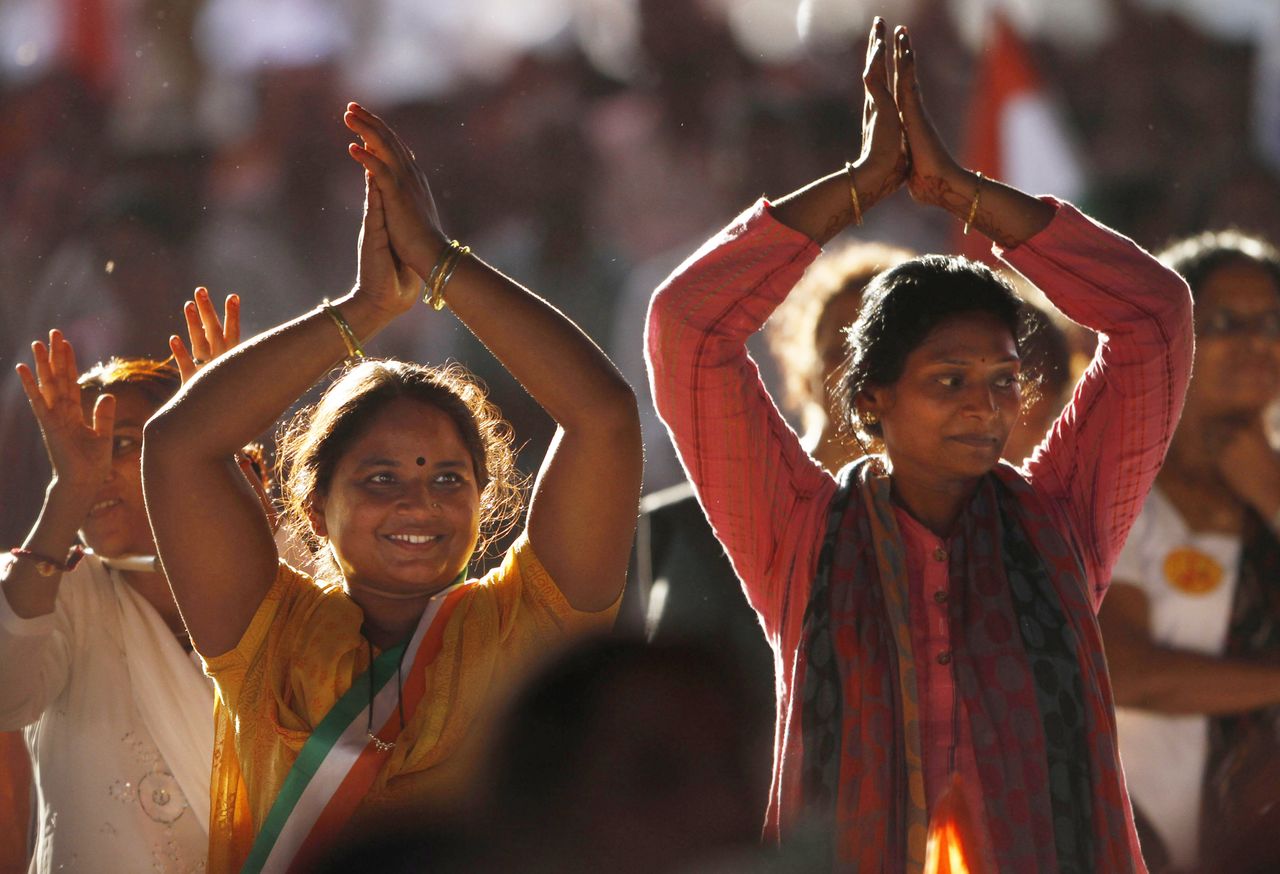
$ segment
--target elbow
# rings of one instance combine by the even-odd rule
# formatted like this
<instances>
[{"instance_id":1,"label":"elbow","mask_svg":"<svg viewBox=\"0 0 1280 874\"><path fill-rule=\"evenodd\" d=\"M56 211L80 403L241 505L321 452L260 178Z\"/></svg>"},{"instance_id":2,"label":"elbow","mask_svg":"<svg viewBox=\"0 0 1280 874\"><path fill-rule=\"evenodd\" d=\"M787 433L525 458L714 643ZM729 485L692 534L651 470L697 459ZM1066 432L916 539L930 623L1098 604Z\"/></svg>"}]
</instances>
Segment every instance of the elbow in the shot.
<instances>
[{"instance_id":1,"label":"elbow","mask_svg":"<svg viewBox=\"0 0 1280 874\"><path fill-rule=\"evenodd\" d=\"M143 443L142 464L145 477L148 467L153 469L166 466L167 462L178 455L181 450L180 433L182 429L180 421L172 415L171 404L166 404L146 422L143 428Z\"/></svg>"},{"instance_id":2,"label":"elbow","mask_svg":"<svg viewBox=\"0 0 1280 874\"><path fill-rule=\"evenodd\" d=\"M640 438L640 417L636 394L628 382L615 370L606 386L597 395L595 401L584 410L591 427L615 439L623 439L632 434L638 442Z\"/></svg>"},{"instance_id":3,"label":"elbow","mask_svg":"<svg viewBox=\"0 0 1280 874\"><path fill-rule=\"evenodd\" d=\"M650 372L658 371L664 363L670 359L671 352L668 329L675 320L673 312L674 298L663 289L659 289L651 299L646 322L644 342L646 365Z\"/></svg>"}]
</instances>

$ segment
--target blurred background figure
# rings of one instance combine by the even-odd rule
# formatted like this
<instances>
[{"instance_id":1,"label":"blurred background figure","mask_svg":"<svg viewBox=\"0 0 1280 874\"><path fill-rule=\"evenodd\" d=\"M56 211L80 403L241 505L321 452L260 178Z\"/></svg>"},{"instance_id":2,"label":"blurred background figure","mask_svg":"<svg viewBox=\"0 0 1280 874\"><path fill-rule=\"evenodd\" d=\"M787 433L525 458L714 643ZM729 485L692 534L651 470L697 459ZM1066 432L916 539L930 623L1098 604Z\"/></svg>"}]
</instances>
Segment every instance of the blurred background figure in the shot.
<instances>
[{"instance_id":1,"label":"blurred background figure","mask_svg":"<svg viewBox=\"0 0 1280 874\"><path fill-rule=\"evenodd\" d=\"M758 842L761 812L752 802L751 783L758 779L746 728L751 722L742 671L732 653L700 640L669 640L651 645L637 638L613 636L582 641L552 659L526 681L509 702L486 767L488 778L471 815L442 827L437 823L379 835L339 853L325 871L365 870L471 872L608 872L643 874L694 870L752 850Z\"/></svg>"},{"instance_id":2,"label":"blurred background figure","mask_svg":"<svg viewBox=\"0 0 1280 874\"><path fill-rule=\"evenodd\" d=\"M782 191L840 160L858 120L846 101L856 77L844 54L878 8L867 0L442 0L275 0L10 0L0 5L0 104L12 122L0 134L0 465L0 543L16 544L27 521L8 509L37 503L46 474L22 462L38 453L12 369L34 327L62 324L88 364L110 354L163 356L162 298L209 281L245 297L245 329L253 334L295 310L317 285L350 269L350 233L358 221L358 181L339 171L338 126L315 125L348 96L377 101L410 140L431 141L431 172L448 182L438 194L460 237L481 242L498 267L536 281L547 298L595 335L646 400L639 337L649 290L724 216L764 190ZM1098 0L900 0L893 11L939 52L937 68L924 71L937 127L949 141L970 143L975 165L1032 191L1065 191L1090 212L1148 247L1210 221L1236 221L1269 238L1280 238L1280 121L1280 6L1251 0L1133 0L1119 5ZM388 331L373 351L418 360L473 359L467 332L450 317L415 331ZM948 224L891 202L869 220L873 237L940 252L955 244ZM522 435L521 468L536 471L552 432L551 423L496 371L491 395ZM646 421L646 490L657 491L683 479L662 426ZM1072 185L1042 174L1068 164L1072 161Z\"/></svg>"},{"instance_id":3,"label":"blurred background figure","mask_svg":"<svg viewBox=\"0 0 1280 874\"><path fill-rule=\"evenodd\" d=\"M506 870L652 872L680 870L756 844L762 811L753 803L757 763L752 759L742 675L733 653L701 640L673 641L656 644L617 638L597 640L575 648L546 668L515 700L505 720L492 763L492 834L504 835Z\"/></svg>"},{"instance_id":4,"label":"blurred background figure","mask_svg":"<svg viewBox=\"0 0 1280 874\"><path fill-rule=\"evenodd\" d=\"M1194 372L1183 414L1163 467L1115 568L1112 587L1100 615L1114 685L1122 758L1151 871L1280 871L1280 612L1280 457L1268 442L1264 418L1280 392L1280 253L1260 239L1229 231L1203 234L1171 245L1160 257L1189 281L1195 301L1196 346Z\"/></svg>"},{"instance_id":5,"label":"blurred background figure","mask_svg":"<svg viewBox=\"0 0 1280 874\"><path fill-rule=\"evenodd\" d=\"M1070 393L1085 367L1074 368L1069 329L1081 334L1088 333L1062 316L1038 289L1024 282L1019 287L1019 292L1024 295L1022 319L1027 323L1022 356L1022 369L1032 375L1031 387L1024 393L1022 409L1004 450L1003 459L1016 466L1022 465L1045 437L1049 428L1070 399ZM1060 327L1065 322L1070 328Z\"/></svg>"}]
</instances>

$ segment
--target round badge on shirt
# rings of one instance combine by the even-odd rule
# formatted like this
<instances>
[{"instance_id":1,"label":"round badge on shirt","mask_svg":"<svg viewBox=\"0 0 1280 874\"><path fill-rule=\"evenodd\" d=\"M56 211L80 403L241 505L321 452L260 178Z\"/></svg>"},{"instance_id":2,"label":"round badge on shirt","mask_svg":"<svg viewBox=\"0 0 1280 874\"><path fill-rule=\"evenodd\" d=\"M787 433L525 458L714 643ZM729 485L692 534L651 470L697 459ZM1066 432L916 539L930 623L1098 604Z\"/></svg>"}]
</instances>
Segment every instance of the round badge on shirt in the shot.
<instances>
[{"instance_id":1,"label":"round badge on shirt","mask_svg":"<svg viewBox=\"0 0 1280 874\"><path fill-rule=\"evenodd\" d=\"M1205 595L1214 591L1222 584L1225 574L1222 566L1211 556L1197 549L1189 547L1180 547L1169 552L1163 563L1163 572L1168 583L1179 592L1190 595Z\"/></svg>"}]
</instances>

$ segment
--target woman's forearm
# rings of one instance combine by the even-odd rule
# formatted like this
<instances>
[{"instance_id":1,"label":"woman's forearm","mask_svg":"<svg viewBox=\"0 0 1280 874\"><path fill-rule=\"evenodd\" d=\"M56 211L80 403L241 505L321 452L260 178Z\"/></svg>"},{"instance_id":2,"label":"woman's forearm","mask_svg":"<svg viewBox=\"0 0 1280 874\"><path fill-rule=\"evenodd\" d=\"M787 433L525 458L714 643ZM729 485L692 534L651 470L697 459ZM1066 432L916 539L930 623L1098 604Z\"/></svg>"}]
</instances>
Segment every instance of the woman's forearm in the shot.
<instances>
[{"instance_id":1,"label":"woman's forearm","mask_svg":"<svg viewBox=\"0 0 1280 874\"><path fill-rule=\"evenodd\" d=\"M272 426L278 417L336 363L348 353L341 333L330 315L320 308L250 339L205 368L146 425L147 447L153 458L170 444L185 457L226 458ZM362 342L370 338L389 322L391 317L352 292L332 304Z\"/></svg>"},{"instance_id":2,"label":"woman's forearm","mask_svg":"<svg viewBox=\"0 0 1280 874\"><path fill-rule=\"evenodd\" d=\"M77 532L88 512L96 490L73 485L55 478L49 483L38 519L23 543L23 549L63 562L77 539ZM10 562L0 584L13 612L24 619L53 613L62 573L58 569L50 576L42 575L37 568L37 563L29 558Z\"/></svg>"},{"instance_id":3,"label":"woman's forearm","mask_svg":"<svg viewBox=\"0 0 1280 874\"><path fill-rule=\"evenodd\" d=\"M971 231L979 232L1006 249L1014 248L1044 230L1051 223L1056 211L1054 206L1004 183L966 170L959 170L938 181L932 202L949 213L961 222L968 223Z\"/></svg>"},{"instance_id":4,"label":"woman's forearm","mask_svg":"<svg viewBox=\"0 0 1280 874\"><path fill-rule=\"evenodd\" d=\"M870 170L865 163L854 166L851 172L841 169L784 196L773 203L772 214L776 219L794 230L801 232L820 245L824 245L847 227L861 221L862 216L896 188L891 179L882 172ZM854 209L855 195L858 207Z\"/></svg>"},{"instance_id":5,"label":"woman's forearm","mask_svg":"<svg viewBox=\"0 0 1280 874\"><path fill-rule=\"evenodd\" d=\"M1111 668L1117 705L1167 714L1231 715L1280 704L1280 664L1221 658L1183 650L1152 646L1131 658L1111 658Z\"/></svg>"},{"instance_id":6,"label":"woman's forearm","mask_svg":"<svg viewBox=\"0 0 1280 874\"><path fill-rule=\"evenodd\" d=\"M476 258L467 256L459 265L444 292L447 305L565 431L616 428L619 416L629 424L634 417L635 403L631 389L609 359L589 337L554 306ZM639 329L635 342L641 342Z\"/></svg>"}]
</instances>

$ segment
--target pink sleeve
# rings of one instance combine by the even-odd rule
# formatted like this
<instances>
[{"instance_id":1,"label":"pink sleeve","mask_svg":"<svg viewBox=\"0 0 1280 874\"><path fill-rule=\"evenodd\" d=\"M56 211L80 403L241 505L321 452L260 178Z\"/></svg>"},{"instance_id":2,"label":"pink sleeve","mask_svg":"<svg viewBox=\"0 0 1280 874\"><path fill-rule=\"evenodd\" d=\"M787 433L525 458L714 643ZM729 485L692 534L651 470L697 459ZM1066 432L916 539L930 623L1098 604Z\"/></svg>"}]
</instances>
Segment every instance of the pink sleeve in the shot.
<instances>
[{"instance_id":1,"label":"pink sleeve","mask_svg":"<svg viewBox=\"0 0 1280 874\"><path fill-rule=\"evenodd\" d=\"M1114 563L1154 481L1179 418L1190 375L1193 350L1191 295L1184 281L1127 238L1100 225L1063 202L1050 226L1015 249L997 253L1035 285L1069 318L1099 333L1099 344L1092 363L1075 388L1072 399L1026 467L1035 488L1060 509L1085 558L1095 611L1103 599Z\"/></svg>"},{"instance_id":2,"label":"pink sleeve","mask_svg":"<svg viewBox=\"0 0 1280 874\"><path fill-rule=\"evenodd\" d=\"M682 264L655 292L647 321L646 354L654 400L715 533L725 548L770 638L776 640L788 608L789 581L812 578L827 506L835 490L834 480L809 457L772 402L745 347L746 339L762 326L819 251L815 242L774 220L761 200Z\"/></svg>"}]
</instances>

